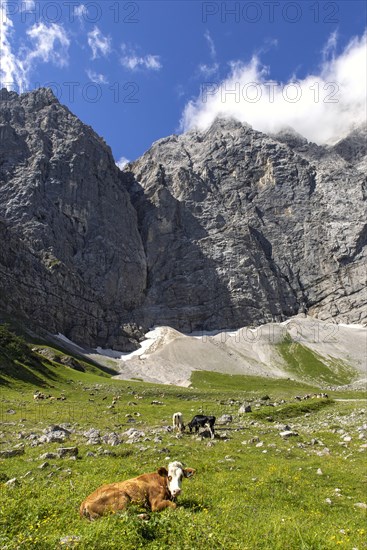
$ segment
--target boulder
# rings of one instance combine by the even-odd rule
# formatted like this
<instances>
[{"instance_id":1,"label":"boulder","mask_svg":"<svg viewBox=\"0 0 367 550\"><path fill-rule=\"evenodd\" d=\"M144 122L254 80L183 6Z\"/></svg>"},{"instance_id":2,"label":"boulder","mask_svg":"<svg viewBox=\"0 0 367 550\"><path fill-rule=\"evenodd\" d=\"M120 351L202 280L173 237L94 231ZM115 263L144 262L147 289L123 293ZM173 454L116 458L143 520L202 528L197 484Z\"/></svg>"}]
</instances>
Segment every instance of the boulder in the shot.
<instances>
[{"instance_id":1,"label":"boulder","mask_svg":"<svg viewBox=\"0 0 367 550\"><path fill-rule=\"evenodd\" d=\"M232 415L227 414L223 414L222 416L217 419L217 424L227 424L232 423L233 419Z\"/></svg>"},{"instance_id":2,"label":"boulder","mask_svg":"<svg viewBox=\"0 0 367 550\"><path fill-rule=\"evenodd\" d=\"M253 412L252 411L251 405L247 404L243 404L239 409L239 414L249 413Z\"/></svg>"}]
</instances>

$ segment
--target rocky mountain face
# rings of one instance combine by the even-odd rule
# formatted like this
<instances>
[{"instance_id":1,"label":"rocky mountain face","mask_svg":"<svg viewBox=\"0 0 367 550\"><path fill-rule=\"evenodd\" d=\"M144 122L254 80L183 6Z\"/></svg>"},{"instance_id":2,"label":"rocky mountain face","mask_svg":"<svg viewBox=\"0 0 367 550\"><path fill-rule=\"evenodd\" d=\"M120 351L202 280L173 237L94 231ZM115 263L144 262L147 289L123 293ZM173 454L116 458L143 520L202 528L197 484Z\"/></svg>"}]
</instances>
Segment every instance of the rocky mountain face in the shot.
<instances>
[{"instance_id":1,"label":"rocky mountain face","mask_svg":"<svg viewBox=\"0 0 367 550\"><path fill-rule=\"evenodd\" d=\"M322 319L353 323L367 321L366 267L367 263L366 180L366 130L360 127L333 147L319 147L289 130L270 137L232 120L217 120L207 131L167 137L155 143L149 151L122 172L116 167L109 148L98 136L61 105L49 90L43 90L21 95L3 90L0 99L0 308L53 332L61 332L74 341L89 345L130 349L150 325L168 325L183 331L233 328L270 321L279 321L303 311Z\"/></svg>"},{"instance_id":2,"label":"rocky mountain face","mask_svg":"<svg viewBox=\"0 0 367 550\"><path fill-rule=\"evenodd\" d=\"M146 284L146 263L145 254L137 226L137 217L124 186L124 177L116 166L110 150L104 141L60 104L50 90L42 89L36 92L20 95L2 89L0 104L0 307L8 312L27 319L53 333L61 332L77 342L97 346L128 346L133 326L122 328L124 312L129 311L140 303Z\"/></svg>"},{"instance_id":3,"label":"rocky mountain face","mask_svg":"<svg viewBox=\"0 0 367 550\"><path fill-rule=\"evenodd\" d=\"M366 271L367 267L366 164L366 130L362 127L332 148L320 147L289 131L270 137L234 121L217 120L207 132L193 132L160 140L145 154L129 167L131 174L129 191L138 215L140 232L146 253L148 278L147 293L142 312L150 324L167 324L183 330L230 328L282 319L300 312L307 312L324 320L331 319L351 323L363 322L367 317Z\"/></svg>"}]
</instances>

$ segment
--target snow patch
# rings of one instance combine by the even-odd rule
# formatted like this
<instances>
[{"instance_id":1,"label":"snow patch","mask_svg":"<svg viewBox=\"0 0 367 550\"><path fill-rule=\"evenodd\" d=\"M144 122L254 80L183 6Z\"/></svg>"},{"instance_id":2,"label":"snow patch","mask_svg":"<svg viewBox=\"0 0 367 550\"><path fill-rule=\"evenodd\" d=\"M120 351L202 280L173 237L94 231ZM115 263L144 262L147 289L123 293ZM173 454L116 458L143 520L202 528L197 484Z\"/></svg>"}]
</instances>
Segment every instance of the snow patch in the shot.
<instances>
[{"instance_id":1,"label":"snow patch","mask_svg":"<svg viewBox=\"0 0 367 550\"><path fill-rule=\"evenodd\" d=\"M165 331L165 327L152 327L154 328L145 334L145 340L140 344L140 348L132 352L128 353L122 353L119 358L123 361L127 361L133 357L140 357L143 359L146 353L149 352L150 348L155 347L159 339L163 337Z\"/></svg>"}]
</instances>

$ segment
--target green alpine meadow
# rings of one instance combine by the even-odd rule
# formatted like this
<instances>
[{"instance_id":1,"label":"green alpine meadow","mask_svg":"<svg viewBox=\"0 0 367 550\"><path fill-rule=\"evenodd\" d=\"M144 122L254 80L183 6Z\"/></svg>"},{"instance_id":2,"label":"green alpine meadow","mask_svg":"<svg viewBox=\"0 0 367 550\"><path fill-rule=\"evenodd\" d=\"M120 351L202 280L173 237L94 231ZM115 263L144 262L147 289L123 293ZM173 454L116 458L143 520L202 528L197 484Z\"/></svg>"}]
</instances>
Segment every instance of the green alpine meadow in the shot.
<instances>
[{"instance_id":1,"label":"green alpine meadow","mask_svg":"<svg viewBox=\"0 0 367 550\"><path fill-rule=\"evenodd\" d=\"M361 550L367 547L366 517L367 509L367 420L365 391L345 389L327 391L319 386L312 370L313 385L290 378L276 379L268 377L240 376L198 371L192 374L190 388L113 379L107 369L66 352L18 337L7 325L0 326L1 425L0 470L1 495L0 514L0 548L4 550L77 548L82 549L239 549L315 550L340 548ZM175 508L155 513L135 505L92 521L79 517L80 503L99 486L154 471L176 459L197 472L184 482ZM195 414L215 415L216 419L214 439L206 431L177 433L171 428L173 412L182 412L186 424ZM243 412L243 406L252 412Z\"/></svg>"}]
</instances>

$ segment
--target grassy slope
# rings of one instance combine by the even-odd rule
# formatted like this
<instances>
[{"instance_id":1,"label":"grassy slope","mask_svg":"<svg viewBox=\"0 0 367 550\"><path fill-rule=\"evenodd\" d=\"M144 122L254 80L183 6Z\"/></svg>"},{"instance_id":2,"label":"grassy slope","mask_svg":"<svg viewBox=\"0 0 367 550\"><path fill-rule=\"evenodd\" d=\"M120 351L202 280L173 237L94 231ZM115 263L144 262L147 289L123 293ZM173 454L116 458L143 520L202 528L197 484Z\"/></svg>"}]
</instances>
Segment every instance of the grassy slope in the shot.
<instances>
[{"instance_id":1,"label":"grassy slope","mask_svg":"<svg viewBox=\"0 0 367 550\"><path fill-rule=\"evenodd\" d=\"M287 369L290 374L300 379L305 380L311 383L315 382L319 384L342 385L348 384L353 381L355 374L353 369L339 360L331 358L327 361L316 353L299 343L292 340L290 336L287 336L284 341L276 346L281 356L287 365Z\"/></svg>"},{"instance_id":2,"label":"grassy slope","mask_svg":"<svg viewBox=\"0 0 367 550\"><path fill-rule=\"evenodd\" d=\"M356 429L367 420L361 402L333 402L327 407L320 401L294 402L294 396L317 391L317 385L310 386L291 380L277 380L196 372L193 376L193 387L189 389L113 380L86 364L86 372L79 372L58 364L24 365L19 354L13 362L34 372L53 396L66 395L66 401L33 402L34 386L25 378L11 379L8 370L1 391L1 451L24 442L25 455L0 460L0 479L18 477L21 486L10 489L3 485L0 509L0 548L48 549L65 547L59 540L65 536L77 536L75 547L85 549L95 548L204 549L293 549L367 548L365 527L366 511L353 506L358 502L366 502L367 483L365 456ZM78 506L87 494L103 483L123 479L165 464L167 455L197 469L197 475L191 480L186 480L177 510L153 514L148 522L139 521L133 511L90 523L78 518ZM186 434L180 439L164 431L158 432L162 440L155 442L151 431L170 424L172 413L181 410L187 419L197 412L234 415L234 422L228 427L218 427L217 433L227 439L217 439L211 445ZM39 433L50 424L67 422L75 431L66 445L78 445L80 460L50 459L44 470L38 467L46 461L39 455L60 448L60 442L31 447L31 440L18 438L19 433ZM133 444L88 446L81 432L91 427L100 429L102 433L123 432L132 426L145 431L149 440ZM279 414L279 422L289 422L300 436L284 441L278 434L283 424L267 423L268 407L255 406L266 394L273 400L286 399L286 404L268 409ZM240 416L236 412L243 401L252 403L256 412ZM352 441L343 446L338 429L352 433ZM332 392L333 397L366 397L360 394ZM121 396L115 409L108 409L113 395ZM115 452L116 456L98 454L98 448ZM136 422L131 424L125 414L132 414ZM313 438L325 444L310 445ZM318 455L326 446L331 453ZM310 403L306 416L301 408ZM163 401L163 405L152 405L153 400ZM8 348L7 353L8 368L11 364ZM86 456L92 450L97 456ZM319 467L324 475L316 474Z\"/></svg>"}]
</instances>

